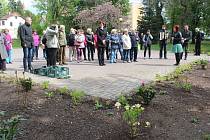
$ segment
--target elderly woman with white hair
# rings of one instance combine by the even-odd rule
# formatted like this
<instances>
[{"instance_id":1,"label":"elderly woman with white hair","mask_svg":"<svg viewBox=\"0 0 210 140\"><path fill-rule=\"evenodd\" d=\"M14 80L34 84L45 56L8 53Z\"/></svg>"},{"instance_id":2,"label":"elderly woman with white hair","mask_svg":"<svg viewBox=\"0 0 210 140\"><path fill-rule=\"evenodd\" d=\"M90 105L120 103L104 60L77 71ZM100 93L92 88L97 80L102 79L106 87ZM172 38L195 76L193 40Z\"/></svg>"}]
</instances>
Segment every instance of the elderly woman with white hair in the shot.
<instances>
[{"instance_id":1,"label":"elderly woman with white hair","mask_svg":"<svg viewBox=\"0 0 210 140\"><path fill-rule=\"evenodd\" d=\"M124 64L127 60L128 63L130 63L130 59L129 58L131 57L129 57L131 46L131 39L128 33L128 29L124 29L123 33L124 33L122 37L123 47L123 58L124 58L123 62Z\"/></svg>"},{"instance_id":2,"label":"elderly woman with white hair","mask_svg":"<svg viewBox=\"0 0 210 140\"><path fill-rule=\"evenodd\" d=\"M91 61L91 60L94 61L94 37L92 31L92 29L90 28L87 29L86 39L88 52L88 60Z\"/></svg>"},{"instance_id":3,"label":"elderly woman with white hair","mask_svg":"<svg viewBox=\"0 0 210 140\"><path fill-rule=\"evenodd\" d=\"M117 61L116 57L117 53L118 48L119 50L120 43L120 39L116 29L112 29L110 39L111 54L111 55L110 63L116 63Z\"/></svg>"}]
</instances>

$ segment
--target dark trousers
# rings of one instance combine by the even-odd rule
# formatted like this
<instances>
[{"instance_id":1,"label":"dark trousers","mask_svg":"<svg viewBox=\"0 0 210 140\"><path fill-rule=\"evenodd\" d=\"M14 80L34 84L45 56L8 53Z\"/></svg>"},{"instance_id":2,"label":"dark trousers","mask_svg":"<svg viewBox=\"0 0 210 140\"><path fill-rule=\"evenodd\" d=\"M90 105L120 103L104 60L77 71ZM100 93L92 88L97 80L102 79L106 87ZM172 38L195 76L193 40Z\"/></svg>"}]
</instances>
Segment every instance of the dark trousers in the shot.
<instances>
[{"instance_id":1,"label":"dark trousers","mask_svg":"<svg viewBox=\"0 0 210 140\"><path fill-rule=\"evenodd\" d=\"M179 65L181 58L181 53L175 53L176 63L176 65Z\"/></svg>"},{"instance_id":2,"label":"dark trousers","mask_svg":"<svg viewBox=\"0 0 210 140\"><path fill-rule=\"evenodd\" d=\"M87 45L88 53L88 58L89 62L90 60L94 60L94 55L95 49L93 45Z\"/></svg>"},{"instance_id":3,"label":"dark trousers","mask_svg":"<svg viewBox=\"0 0 210 140\"><path fill-rule=\"evenodd\" d=\"M200 41L196 41L195 48L195 55L198 55L199 57L201 50L201 42Z\"/></svg>"},{"instance_id":4,"label":"dark trousers","mask_svg":"<svg viewBox=\"0 0 210 140\"><path fill-rule=\"evenodd\" d=\"M133 60L136 61L137 60L138 48L139 47L132 47L130 51L130 60L133 61Z\"/></svg>"},{"instance_id":5,"label":"dark trousers","mask_svg":"<svg viewBox=\"0 0 210 140\"><path fill-rule=\"evenodd\" d=\"M104 65L104 55L105 47L98 47L98 56L99 64L100 66Z\"/></svg>"},{"instance_id":6,"label":"dark trousers","mask_svg":"<svg viewBox=\"0 0 210 140\"><path fill-rule=\"evenodd\" d=\"M181 53L181 60L183 56L183 53L185 53L185 61L187 59L188 49L188 43L183 43L182 46L184 51L185 52Z\"/></svg>"},{"instance_id":7,"label":"dark trousers","mask_svg":"<svg viewBox=\"0 0 210 140\"><path fill-rule=\"evenodd\" d=\"M65 47L67 46L60 46L59 51L59 64L65 64Z\"/></svg>"},{"instance_id":8,"label":"dark trousers","mask_svg":"<svg viewBox=\"0 0 210 140\"><path fill-rule=\"evenodd\" d=\"M86 53L86 47L84 48L82 48L84 59L85 60L87 60Z\"/></svg>"},{"instance_id":9,"label":"dark trousers","mask_svg":"<svg viewBox=\"0 0 210 140\"><path fill-rule=\"evenodd\" d=\"M163 56L163 50L164 52L164 57L166 60L167 56L167 45L165 41L160 41L160 50L159 57L162 58Z\"/></svg>"},{"instance_id":10,"label":"dark trousers","mask_svg":"<svg viewBox=\"0 0 210 140\"><path fill-rule=\"evenodd\" d=\"M31 70L32 68L31 64L32 58L33 48L24 47L23 50L24 57L23 55L23 61L24 71Z\"/></svg>"},{"instance_id":11,"label":"dark trousers","mask_svg":"<svg viewBox=\"0 0 210 140\"><path fill-rule=\"evenodd\" d=\"M48 48L47 51L47 66L55 66L56 64L57 54L57 50L59 49L55 48Z\"/></svg>"},{"instance_id":12,"label":"dark trousers","mask_svg":"<svg viewBox=\"0 0 210 140\"><path fill-rule=\"evenodd\" d=\"M0 54L0 70L5 71L6 69L6 59L2 59Z\"/></svg>"},{"instance_id":13,"label":"dark trousers","mask_svg":"<svg viewBox=\"0 0 210 140\"><path fill-rule=\"evenodd\" d=\"M146 57L146 54L148 48L149 59L151 56L151 44L146 44L148 45L144 46L144 57Z\"/></svg>"},{"instance_id":14,"label":"dark trousers","mask_svg":"<svg viewBox=\"0 0 210 140\"><path fill-rule=\"evenodd\" d=\"M108 46L106 48L106 57L108 61L110 58L110 50Z\"/></svg>"}]
</instances>

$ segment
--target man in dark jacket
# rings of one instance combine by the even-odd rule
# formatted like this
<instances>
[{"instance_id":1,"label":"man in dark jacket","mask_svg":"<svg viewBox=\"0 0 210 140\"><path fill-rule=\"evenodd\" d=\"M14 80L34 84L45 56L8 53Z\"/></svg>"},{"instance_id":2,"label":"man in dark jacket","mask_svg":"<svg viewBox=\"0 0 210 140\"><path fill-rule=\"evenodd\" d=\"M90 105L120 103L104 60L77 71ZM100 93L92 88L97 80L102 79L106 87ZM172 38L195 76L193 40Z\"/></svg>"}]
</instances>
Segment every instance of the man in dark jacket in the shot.
<instances>
[{"instance_id":1,"label":"man in dark jacket","mask_svg":"<svg viewBox=\"0 0 210 140\"><path fill-rule=\"evenodd\" d=\"M188 44L192 37L192 33L189 29L189 27L190 26L186 25L185 24L184 29L182 33L183 41L184 41L182 45L183 49L185 53L185 59L184 57L185 61L187 58L188 48ZM181 54L181 58L182 60L183 53Z\"/></svg>"},{"instance_id":2,"label":"man in dark jacket","mask_svg":"<svg viewBox=\"0 0 210 140\"><path fill-rule=\"evenodd\" d=\"M135 31L133 29L131 33L129 33L129 35L131 39L131 46L130 57L131 63L132 61L137 62L137 58L138 50L137 43L139 39Z\"/></svg>"},{"instance_id":3,"label":"man in dark jacket","mask_svg":"<svg viewBox=\"0 0 210 140\"><path fill-rule=\"evenodd\" d=\"M21 43L21 47L22 45L24 55L23 60L24 71L27 72L32 69L31 63L32 59L32 54L33 48L34 42L33 44L32 30L31 26L32 20L30 17L26 17L25 22L25 24L21 25L19 28L19 32Z\"/></svg>"},{"instance_id":4,"label":"man in dark jacket","mask_svg":"<svg viewBox=\"0 0 210 140\"><path fill-rule=\"evenodd\" d=\"M107 31L105 27L105 23L104 22L100 22L100 26L97 30L96 32L97 36L97 40L98 52L98 56L99 64L100 66L104 66L105 65L104 60L104 53L106 45L106 41Z\"/></svg>"},{"instance_id":5,"label":"man in dark jacket","mask_svg":"<svg viewBox=\"0 0 210 140\"><path fill-rule=\"evenodd\" d=\"M201 41L203 40L203 36L205 36L200 32L199 28L194 29L196 30L195 43L195 54L196 56L200 56L201 50Z\"/></svg>"}]
</instances>

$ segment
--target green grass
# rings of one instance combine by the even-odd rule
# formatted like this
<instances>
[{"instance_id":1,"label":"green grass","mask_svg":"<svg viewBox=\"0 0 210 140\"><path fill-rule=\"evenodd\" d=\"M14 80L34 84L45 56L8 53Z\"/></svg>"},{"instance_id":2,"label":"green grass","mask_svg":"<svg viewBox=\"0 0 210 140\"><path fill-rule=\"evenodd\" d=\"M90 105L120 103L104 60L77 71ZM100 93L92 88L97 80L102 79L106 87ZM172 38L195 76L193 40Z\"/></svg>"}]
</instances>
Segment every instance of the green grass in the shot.
<instances>
[{"instance_id":1,"label":"green grass","mask_svg":"<svg viewBox=\"0 0 210 140\"><path fill-rule=\"evenodd\" d=\"M201 48L201 52L207 54L209 51L210 53L210 41L205 41L207 40L203 41L202 40ZM190 44L189 42L189 52L194 52L195 44ZM153 44L152 46L152 50L159 50L160 47L159 44ZM170 51L171 51L172 47L172 45L170 42L167 46L167 50Z\"/></svg>"},{"instance_id":2,"label":"green grass","mask_svg":"<svg viewBox=\"0 0 210 140\"><path fill-rule=\"evenodd\" d=\"M18 48L22 48L21 45L20 40L18 39L14 39L13 42L13 47L14 49Z\"/></svg>"}]
</instances>

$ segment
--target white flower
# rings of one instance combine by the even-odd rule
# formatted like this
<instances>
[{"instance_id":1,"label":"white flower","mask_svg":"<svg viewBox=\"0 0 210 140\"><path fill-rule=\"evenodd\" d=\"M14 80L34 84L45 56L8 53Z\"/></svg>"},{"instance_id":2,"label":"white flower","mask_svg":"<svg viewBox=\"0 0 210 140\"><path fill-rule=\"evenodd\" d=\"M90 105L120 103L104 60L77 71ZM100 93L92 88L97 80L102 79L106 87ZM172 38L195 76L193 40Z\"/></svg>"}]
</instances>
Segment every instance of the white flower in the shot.
<instances>
[{"instance_id":1,"label":"white flower","mask_svg":"<svg viewBox=\"0 0 210 140\"><path fill-rule=\"evenodd\" d=\"M146 109L143 107L141 107L141 110L144 111Z\"/></svg>"},{"instance_id":2,"label":"white flower","mask_svg":"<svg viewBox=\"0 0 210 140\"><path fill-rule=\"evenodd\" d=\"M146 127L150 127L150 122L146 121L148 122L145 122L146 124L145 128Z\"/></svg>"},{"instance_id":3,"label":"white flower","mask_svg":"<svg viewBox=\"0 0 210 140\"><path fill-rule=\"evenodd\" d=\"M130 108L129 104L128 106L127 104L124 108L126 109L124 110L129 110Z\"/></svg>"},{"instance_id":4,"label":"white flower","mask_svg":"<svg viewBox=\"0 0 210 140\"><path fill-rule=\"evenodd\" d=\"M115 106L118 110L121 106L121 103L117 102L116 101Z\"/></svg>"},{"instance_id":5,"label":"white flower","mask_svg":"<svg viewBox=\"0 0 210 140\"><path fill-rule=\"evenodd\" d=\"M140 122L138 122L137 124L139 127L140 123Z\"/></svg>"},{"instance_id":6,"label":"white flower","mask_svg":"<svg viewBox=\"0 0 210 140\"><path fill-rule=\"evenodd\" d=\"M136 108L140 108L142 106L140 104L136 104L135 106Z\"/></svg>"}]
</instances>

